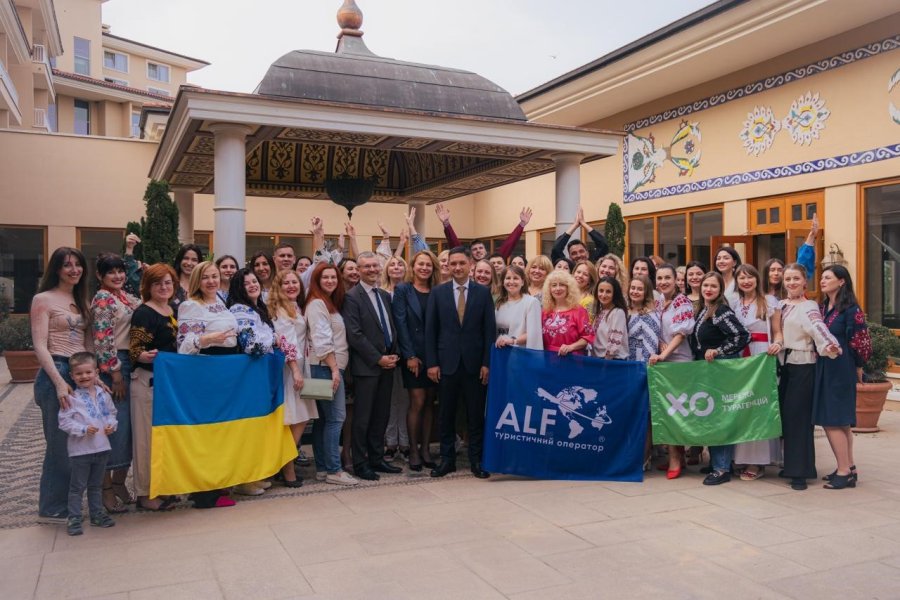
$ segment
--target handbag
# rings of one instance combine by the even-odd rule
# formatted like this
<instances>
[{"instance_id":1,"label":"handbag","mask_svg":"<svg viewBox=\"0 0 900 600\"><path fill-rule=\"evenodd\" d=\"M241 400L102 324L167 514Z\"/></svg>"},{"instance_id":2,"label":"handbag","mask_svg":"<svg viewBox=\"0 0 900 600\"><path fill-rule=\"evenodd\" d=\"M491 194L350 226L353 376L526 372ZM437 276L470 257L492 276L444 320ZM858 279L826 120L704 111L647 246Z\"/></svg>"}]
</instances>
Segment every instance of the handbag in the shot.
<instances>
[{"instance_id":1,"label":"handbag","mask_svg":"<svg viewBox=\"0 0 900 600\"><path fill-rule=\"evenodd\" d=\"M317 378L313 377L304 378L304 384L300 391L300 397L306 399L331 401L334 396L332 379Z\"/></svg>"}]
</instances>

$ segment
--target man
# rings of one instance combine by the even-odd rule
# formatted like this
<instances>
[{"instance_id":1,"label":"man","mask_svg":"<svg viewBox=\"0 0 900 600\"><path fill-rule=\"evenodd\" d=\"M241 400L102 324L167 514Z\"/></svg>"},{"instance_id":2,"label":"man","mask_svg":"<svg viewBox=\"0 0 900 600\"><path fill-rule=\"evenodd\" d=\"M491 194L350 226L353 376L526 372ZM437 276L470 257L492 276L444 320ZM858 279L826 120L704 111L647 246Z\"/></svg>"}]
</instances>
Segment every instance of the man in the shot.
<instances>
[{"instance_id":1,"label":"man","mask_svg":"<svg viewBox=\"0 0 900 600\"><path fill-rule=\"evenodd\" d=\"M440 386L439 423L442 463L430 472L432 477L441 477L455 471L456 412L459 396L465 401L469 442L468 450L472 474L479 478L487 478L491 474L481 468L486 388L489 372L490 353L496 332L494 307L489 289L469 280L471 260L469 251L465 247L459 246L450 250L448 260L452 278L449 282L436 286L429 297L426 315L426 362L428 377Z\"/></svg>"},{"instance_id":2,"label":"man","mask_svg":"<svg viewBox=\"0 0 900 600\"><path fill-rule=\"evenodd\" d=\"M531 208L523 207L520 213L520 221L501 246L498 251L505 261L509 259L524 230L532 218L533 212ZM459 246L460 242L450 223L450 211L444 205L439 203L435 207L436 214L443 225L446 239L451 247ZM486 257L487 251L484 242L480 240L473 240L470 244L471 257L476 261Z\"/></svg>"},{"instance_id":3,"label":"man","mask_svg":"<svg viewBox=\"0 0 900 600\"><path fill-rule=\"evenodd\" d=\"M491 254L488 260L495 272L499 275L503 270L507 266L504 258L501 254L494 252L496 253Z\"/></svg>"},{"instance_id":4,"label":"man","mask_svg":"<svg viewBox=\"0 0 900 600\"><path fill-rule=\"evenodd\" d=\"M402 469L386 463L384 459L384 438L389 419L394 370L398 362L396 329L393 322L390 295L377 287L380 269L378 257L372 251L360 253L357 260L360 276L360 283L347 292L341 312L345 323L348 343L351 351L349 367L354 381L354 408L351 439L351 452L355 475L363 480L378 480L379 473L399 473Z\"/></svg>"},{"instance_id":5,"label":"man","mask_svg":"<svg viewBox=\"0 0 900 600\"><path fill-rule=\"evenodd\" d=\"M273 259L276 266L276 271L291 270L294 268L295 260L295 251L292 245L285 243L281 243L275 247L274 252Z\"/></svg>"},{"instance_id":6,"label":"man","mask_svg":"<svg viewBox=\"0 0 900 600\"><path fill-rule=\"evenodd\" d=\"M555 265L560 259L565 257L564 248L568 251L568 257L576 264L584 260L595 262L601 257L608 253L608 245L604 236L587 223L584 218L583 209L579 206L575 221L568 230L557 238L551 252L551 263ZM580 240L570 240L571 235L580 227L584 227L595 246L594 251L589 253L586 245Z\"/></svg>"},{"instance_id":7,"label":"man","mask_svg":"<svg viewBox=\"0 0 900 600\"><path fill-rule=\"evenodd\" d=\"M308 270L312 264L313 260L309 257L304 255L305 256L301 256L297 259L295 268L297 272L302 274Z\"/></svg>"}]
</instances>

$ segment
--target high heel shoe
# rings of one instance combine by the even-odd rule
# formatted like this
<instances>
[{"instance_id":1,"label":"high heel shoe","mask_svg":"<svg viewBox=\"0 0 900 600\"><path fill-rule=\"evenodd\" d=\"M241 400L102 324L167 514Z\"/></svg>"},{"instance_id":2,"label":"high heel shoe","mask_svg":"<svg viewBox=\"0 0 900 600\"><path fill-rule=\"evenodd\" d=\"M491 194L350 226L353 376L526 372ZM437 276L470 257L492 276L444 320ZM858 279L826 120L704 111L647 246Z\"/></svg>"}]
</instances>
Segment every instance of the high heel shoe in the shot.
<instances>
[{"instance_id":1,"label":"high heel shoe","mask_svg":"<svg viewBox=\"0 0 900 600\"><path fill-rule=\"evenodd\" d=\"M682 466L680 466L675 469L668 469L666 475L667 479L671 480L676 479L681 476L682 472Z\"/></svg>"}]
</instances>

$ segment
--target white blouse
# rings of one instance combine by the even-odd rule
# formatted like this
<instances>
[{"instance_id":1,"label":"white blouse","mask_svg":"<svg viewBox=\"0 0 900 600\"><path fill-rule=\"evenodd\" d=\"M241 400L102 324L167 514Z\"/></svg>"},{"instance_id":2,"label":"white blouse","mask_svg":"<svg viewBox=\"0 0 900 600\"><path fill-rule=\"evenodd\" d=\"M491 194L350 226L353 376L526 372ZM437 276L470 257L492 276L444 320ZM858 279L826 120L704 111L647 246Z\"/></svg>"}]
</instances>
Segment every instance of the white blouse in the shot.
<instances>
[{"instance_id":1,"label":"white blouse","mask_svg":"<svg viewBox=\"0 0 900 600\"><path fill-rule=\"evenodd\" d=\"M309 375L309 371L306 359L307 339L307 325L306 320L297 308L296 318L292 318L286 313L280 310L273 322L275 335L281 350L285 355L285 362L295 362L305 378Z\"/></svg>"},{"instance_id":2,"label":"white blouse","mask_svg":"<svg viewBox=\"0 0 900 600\"><path fill-rule=\"evenodd\" d=\"M310 364L317 365L329 354L334 353L338 369L346 369L349 362L349 348L346 336L346 328L340 312L329 313L325 303L318 298L310 302L306 309L307 332L310 344Z\"/></svg>"},{"instance_id":3,"label":"white blouse","mask_svg":"<svg viewBox=\"0 0 900 600\"><path fill-rule=\"evenodd\" d=\"M624 310L614 307L607 310L601 309L594 319L595 336L592 345L592 355L599 358L626 360L629 356L628 333L627 316Z\"/></svg>"},{"instance_id":4,"label":"white blouse","mask_svg":"<svg viewBox=\"0 0 900 600\"><path fill-rule=\"evenodd\" d=\"M187 300L179 304L177 311L178 330L177 337L178 352L184 354L197 354L201 351L200 338L203 334L227 331L231 331L235 334L230 336L219 346L232 348L237 345L237 337L238 325L234 316L218 298L213 304L202 303L195 300Z\"/></svg>"},{"instance_id":5,"label":"white blouse","mask_svg":"<svg viewBox=\"0 0 900 600\"><path fill-rule=\"evenodd\" d=\"M541 319L541 305L537 299L529 295L523 295L518 301L506 302L496 309L496 330L497 337L504 335L516 338L525 333L527 337L525 347L534 350L543 350L543 341Z\"/></svg>"},{"instance_id":6,"label":"white blouse","mask_svg":"<svg viewBox=\"0 0 900 600\"><path fill-rule=\"evenodd\" d=\"M785 364L814 364L817 358L816 350L819 354L833 358L837 355L825 353L825 348L830 344L839 344L823 321L818 305L813 300L806 300L799 304L793 305L783 300L781 304L782 316L782 330L784 338L784 349L791 351L785 354Z\"/></svg>"},{"instance_id":7,"label":"white blouse","mask_svg":"<svg viewBox=\"0 0 900 600\"><path fill-rule=\"evenodd\" d=\"M693 360L693 356L688 339L694 329L695 324L693 308L693 304L684 294L677 294L666 308L664 302L660 310L661 325L661 334L660 341L668 345L676 335L680 334L685 337L673 352L667 357L667 362L688 362Z\"/></svg>"},{"instance_id":8,"label":"white blouse","mask_svg":"<svg viewBox=\"0 0 900 600\"><path fill-rule=\"evenodd\" d=\"M256 355L272 353L275 339L273 328L265 323L257 312L250 307L242 304L234 304L229 309L236 319L239 345L244 353Z\"/></svg>"}]
</instances>

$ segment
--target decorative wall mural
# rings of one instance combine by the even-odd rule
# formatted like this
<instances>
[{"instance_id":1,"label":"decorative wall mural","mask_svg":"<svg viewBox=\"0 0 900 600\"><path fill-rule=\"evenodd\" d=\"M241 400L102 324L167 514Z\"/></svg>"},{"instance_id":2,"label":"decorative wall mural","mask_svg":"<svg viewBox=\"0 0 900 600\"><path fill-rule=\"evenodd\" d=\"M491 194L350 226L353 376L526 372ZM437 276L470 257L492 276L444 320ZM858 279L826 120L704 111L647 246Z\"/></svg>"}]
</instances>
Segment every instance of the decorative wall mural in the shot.
<instances>
[{"instance_id":1,"label":"decorative wall mural","mask_svg":"<svg viewBox=\"0 0 900 600\"><path fill-rule=\"evenodd\" d=\"M656 171L669 161L679 170L679 176L691 176L694 170L700 165L701 153L700 145L701 135L698 122L682 121L673 135L669 146L657 148L655 138L651 132L644 137L630 133L626 135L624 147L626 159L625 164L625 179L627 191L631 193L641 186L647 185L655 181Z\"/></svg>"},{"instance_id":2,"label":"decorative wall mural","mask_svg":"<svg viewBox=\"0 0 900 600\"><path fill-rule=\"evenodd\" d=\"M744 121L740 137L748 154L758 156L766 151L772 144L777 133L781 128L781 122L775 118L772 108L756 106L747 116L747 120Z\"/></svg>"},{"instance_id":3,"label":"decorative wall mural","mask_svg":"<svg viewBox=\"0 0 900 600\"><path fill-rule=\"evenodd\" d=\"M821 99L818 93L814 94L808 92L792 103L789 113L782 122L783 128L789 132L794 143L808 145L815 139L819 139L819 133L825 126L825 122L830 115L830 111L825 108L825 100Z\"/></svg>"},{"instance_id":4,"label":"decorative wall mural","mask_svg":"<svg viewBox=\"0 0 900 600\"><path fill-rule=\"evenodd\" d=\"M889 101L889 113L893 122L896 124L900 124L900 110L894 105L892 101ZM888 93L892 92L894 89L900 82L900 68L890 77L888 84Z\"/></svg>"}]
</instances>

